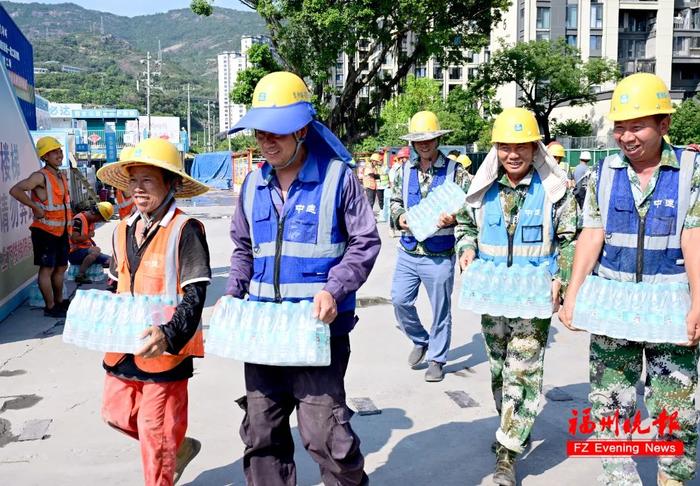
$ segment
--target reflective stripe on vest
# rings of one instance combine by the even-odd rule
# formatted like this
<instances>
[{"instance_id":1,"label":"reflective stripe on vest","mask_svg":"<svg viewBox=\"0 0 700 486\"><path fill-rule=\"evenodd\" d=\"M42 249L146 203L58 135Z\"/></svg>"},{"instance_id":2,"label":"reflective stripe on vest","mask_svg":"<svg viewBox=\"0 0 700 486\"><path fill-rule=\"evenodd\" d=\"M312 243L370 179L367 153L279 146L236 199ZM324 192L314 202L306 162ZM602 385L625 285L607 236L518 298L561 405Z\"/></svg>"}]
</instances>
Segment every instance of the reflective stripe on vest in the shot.
<instances>
[{"instance_id":1,"label":"reflective stripe on vest","mask_svg":"<svg viewBox=\"0 0 700 486\"><path fill-rule=\"evenodd\" d=\"M548 264L550 273L555 274L557 268L555 253L554 217L553 204L543 187L539 174L535 170L523 204L518 213L516 227L513 236L512 263L523 265L535 265ZM485 260L491 260L498 264L508 263L508 232L501 201L499 184L495 181L486 193L482 205L477 212L477 225L479 229L478 244L478 257Z\"/></svg>"},{"instance_id":2,"label":"reflective stripe on vest","mask_svg":"<svg viewBox=\"0 0 700 486\"><path fill-rule=\"evenodd\" d=\"M81 231L81 236L88 236L87 240L80 242L74 242L71 233L70 242L70 251L71 253L77 250L82 249L90 248L94 245L89 236L90 232L94 229L94 224L88 223L86 216L81 212L73 219L80 219L82 224Z\"/></svg>"},{"instance_id":3,"label":"reflective stripe on vest","mask_svg":"<svg viewBox=\"0 0 700 486\"><path fill-rule=\"evenodd\" d=\"M44 210L45 214L44 218L33 221L30 227L37 228L57 236L63 235L65 229L70 234L70 222L72 219L72 212L70 204L70 199L67 180L64 173L60 172L58 176L52 171L45 167L39 170L44 176L45 182L45 188L47 196L47 200L40 200L34 191L31 192L31 199Z\"/></svg>"},{"instance_id":4,"label":"reflective stripe on vest","mask_svg":"<svg viewBox=\"0 0 700 486\"><path fill-rule=\"evenodd\" d=\"M312 188L312 183L304 182L304 187L291 194L291 199L285 205L286 212L283 216L283 225L279 225L279 219L271 198L270 189L263 181L262 170L251 173L245 181L243 192L243 210L248 223L254 260L249 292L251 300L278 300L275 290L275 279L277 274L279 300L309 300L326 285L329 270L338 263L344 254L347 243L341 236L334 218L337 210L336 199L342 185L345 164L339 160L330 160L321 181ZM338 303L339 311L354 309L354 293L343 302ZM278 235L281 226L282 235ZM278 237L281 244L278 249Z\"/></svg>"},{"instance_id":5,"label":"reflective stripe on vest","mask_svg":"<svg viewBox=\"0 0 700 486\"><path fill-rule=\"evenodd\" d=\"M160 227L146 249L134 278L134 287L131 289L131 278L126 249L127 220L121 221L116 230L115 256L117 260L118 281L117 292L144 295L160 295L179 303L183 294L179 279L179 244L182 230L190 218L176 208L174 218L164 227ZM166 354L153 358L134 357L134 362L139 369L148 373L160 373L174 368L189 356L204 357L202 326L200 321L197 331L177 355ZM107 366L115 366L126 355L119 353L106 353L104 359ZM175 309L173 306L165 315L168 320Z\"/></svg>"},{"instance_id":6,"label":"reflective stripe on vest","mask_svg":"<svg viewBox=\"0 0 700 486\"><path fill-rule=\"evenodd\" d=\"M135 205L131 196L127 198L121 190L116 190L116 195L117 208L119 215L120 219L124 219L129 217L132 213Z\"/></svg>"},{"instance_id":7,"label":"reflective stripe on vest","mask_svg":"<svg viewBox=\"0 0 700 486\"><path fill-rule=\"evenodd\" d=\"M650 205L644 220L644 230L641 281L651 283L674 282L688 282L681 249L681 235L689 206L690 188L697 153L678 150L676 155L680 163L680 169L661 167ZM595 270L595 274L614 280L632 282L637 281L638 232L642 230L626 167L613 169L610 165L619 155L613 155L606 158L599 166L597 198L605 231L605 242Z\"/></svg>"},{"instance_id":8,"label":"reflective stripe on vest","mask_svg":"<svg viewBox=\"0 0 700 486\"><path fill-rule=\"evenodd\" d=\"M420 203L423 196L420 186L418 175L419 168L409 163L405 163L403 168L402 191L404 207L407 209ZM423 241L425 248L434 253L442 253L455 246L454 227L440 229L430 237ZM450 180L454 182L457 162L449 159L446 165L436 168L428 193L440 185L446 180ZM410 251L414 251L418 244L417 240L413 237L409 230L403 230L400 242L404 249ZM441 153L438 157L443 157Z\"/></svg>"}]
</instances>

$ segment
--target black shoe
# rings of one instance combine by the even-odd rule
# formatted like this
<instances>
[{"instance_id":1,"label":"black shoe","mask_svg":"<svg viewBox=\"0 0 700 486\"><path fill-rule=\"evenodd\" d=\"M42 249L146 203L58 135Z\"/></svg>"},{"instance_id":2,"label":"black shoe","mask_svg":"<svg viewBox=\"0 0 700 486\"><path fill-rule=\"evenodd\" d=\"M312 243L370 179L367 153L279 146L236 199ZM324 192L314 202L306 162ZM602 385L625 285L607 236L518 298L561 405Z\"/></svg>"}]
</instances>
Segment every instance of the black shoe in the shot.
<instances>
[{"instance_id":1,"label":"black shoe","mask_svg":"<svg viewBox=\"0 0 700 486\"><path fill-rule=\"evenodd\" d=\"M67 311L70 305L71 300L69 299L64 299L64 300L57 304L55 305L59 308L65 311Z\"/></svg>"},{"instance_id":2,"label":"black shoe","mask_svg":"<svg viewBox=\"0 0 700 486\"><path fill-rule=\"evenodd\" d=\"M427 346L415 345L408 358L408 362L409 366L414 367L420 364L423 360L427 351Z\"/></svg>"},{"instance_id":3,"label":"black shoe","mask_svg":"<svg viewBox=\"0 0 700 486\"><path fill-rule=\"evenodd\" d=\"M54 307L50 309L49 309L45 307L44 310L44 316L48 317L57 318L65 318L66 316L66 310L61 308L59 305L54 305Z\"/></svg>"},{"instance_id":4,"label":"black shoe","mask_svg":"<svg viewBox=\"0 0 700 486\"><path fill-rule=\"evenodd\" d=\"M94 282L89 278L87 277L83 274L79 274L75 276L75 282L77 285L86 284L91 284Z\"/></svg>"},{"instance_id":5,"label":"black shoe","mask_svg":"<svg viewBox=\"0 0 700 486\"><path fill-rule=\"evenodd\" d=\"M443 364L435 361L430 361L429 366L425 374L425 382L441 382L444 378Z\"/></svg>"},{"instance_id":6,"label":"black shoe","mask_svg":"<svg viewBox=\"0 0 700 486\"><path fill-rule=\"evenodd\" d=\"M494 484L502 486L515 486L516 482L515 463L516 453L508 449L504 446L500 445L496 451L497 460L493 478Z\"/></svg>"}]
</instances>

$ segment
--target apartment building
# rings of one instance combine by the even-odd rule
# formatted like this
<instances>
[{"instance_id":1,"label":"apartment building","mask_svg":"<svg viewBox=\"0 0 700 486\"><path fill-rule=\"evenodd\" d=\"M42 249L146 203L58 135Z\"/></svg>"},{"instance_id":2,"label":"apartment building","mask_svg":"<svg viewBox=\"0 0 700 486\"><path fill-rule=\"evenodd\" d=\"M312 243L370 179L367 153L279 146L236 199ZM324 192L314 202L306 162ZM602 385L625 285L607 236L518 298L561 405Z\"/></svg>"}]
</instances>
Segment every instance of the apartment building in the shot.
<instances>
[{"instance_id":1,"label":"apartment building","mask_svg":"<svg viewBox=\"0 0 700 486\"><path fill-rule=\"evenodd\" d=\"M640 72L651 72L661 77L671 89L672 98L678 102L700 90L700 0L515 0L511 9L505 13L503 21L492 31L490 48L492 52L498 49L501 41L511 44L536 39L550 39L565 38L568 43L579 48L583 59L602 57L617 61L624 75ZM589 107L563 107L556 110L553 116L562 119L589 117L600 134L607 132L609 127L605 117L609 108L612 85L600 87L599 102ZM498 95L504 108L517 105L518 92L514 84L499 88Z\"/></svg>"},{"instance_id":2,"label":"apartment building","mask_svg":"<svg viewBox=\"0 0 700 486\"><path fill-rule=\"evenodd\" d=\"M239 72L249 67L247 56L248 51L252 45L257 44L270 43L268 36L257 35L253 36L241 36L241 51L227 51L217 55L218 75L219 111L219 132L227 131L237 123L246 113L246 106L243 104L238 104L232 103L229 97L230 93L234 86Z\"/></svg>"}]
</instances>

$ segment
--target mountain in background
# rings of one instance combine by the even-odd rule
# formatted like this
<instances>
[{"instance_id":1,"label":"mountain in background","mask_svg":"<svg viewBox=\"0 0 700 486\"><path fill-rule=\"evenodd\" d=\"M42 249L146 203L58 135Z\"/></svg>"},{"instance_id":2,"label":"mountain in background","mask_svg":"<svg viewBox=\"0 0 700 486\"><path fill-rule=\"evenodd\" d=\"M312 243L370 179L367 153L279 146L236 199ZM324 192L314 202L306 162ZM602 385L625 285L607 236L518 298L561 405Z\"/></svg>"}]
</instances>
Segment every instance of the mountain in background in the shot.
<instances>
[{"instance_id":1,"label":"mountain in background","mask_svg":"<svg viewBox=\"0 0 700 486\"><path fill-rule=\"evenodd\" d=\"M71 3L58 4L18 3L2 1L1 3L34 46L34 66L49 69L48 73L35 75L35 85L38 93L52 101L136 108L145 115L145 92L142 80L137 93L137 82L146 66L140 63L149 50L153 59L157 58L159 39L162 58L162 75L154 79L160 89L151 91L152 114L164 114L186 117L186 84L191 83L193 120L194 129L206 120L206 99L216 100L217 70L216 55L222 52L240 50L240 39L242 35L266 34L264 21L254 12L247 12L217 7L211 17L199 17L187 9L180 9L158 14L128 17L86 9ZM64 64L85 70L78 73L60 72Z\"/></svg>"}]
</instances>

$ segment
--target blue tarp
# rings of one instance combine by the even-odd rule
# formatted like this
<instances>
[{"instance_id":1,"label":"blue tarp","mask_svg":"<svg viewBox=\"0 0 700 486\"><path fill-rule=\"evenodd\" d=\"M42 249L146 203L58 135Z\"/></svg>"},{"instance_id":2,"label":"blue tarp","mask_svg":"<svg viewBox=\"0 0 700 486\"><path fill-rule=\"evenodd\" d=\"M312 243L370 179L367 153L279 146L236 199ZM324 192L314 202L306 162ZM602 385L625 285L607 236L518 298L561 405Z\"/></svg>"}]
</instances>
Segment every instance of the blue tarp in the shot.
<instances>
[{"instance_id":1,"label":"blue tarp","mask_svg":"<svg viewBox=\"0 0 700 486\"><path fill-rule=\"evenodd\" d=\"M230 152L214 152L195 155L191 170L192 177L214 189L231 189L232 185L232 161Z\"/></svg>"}]
</instances>

